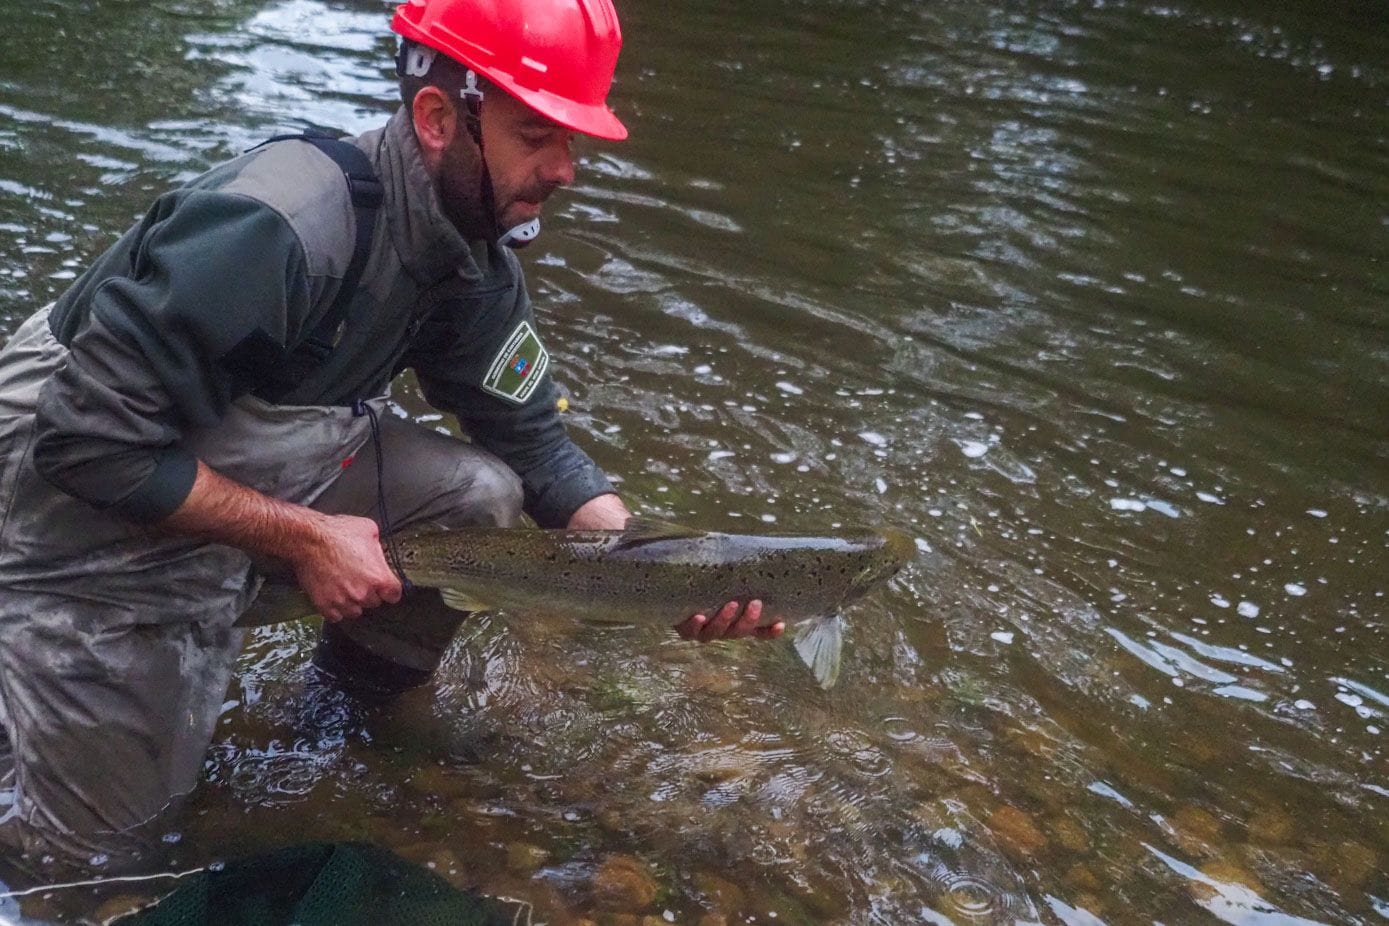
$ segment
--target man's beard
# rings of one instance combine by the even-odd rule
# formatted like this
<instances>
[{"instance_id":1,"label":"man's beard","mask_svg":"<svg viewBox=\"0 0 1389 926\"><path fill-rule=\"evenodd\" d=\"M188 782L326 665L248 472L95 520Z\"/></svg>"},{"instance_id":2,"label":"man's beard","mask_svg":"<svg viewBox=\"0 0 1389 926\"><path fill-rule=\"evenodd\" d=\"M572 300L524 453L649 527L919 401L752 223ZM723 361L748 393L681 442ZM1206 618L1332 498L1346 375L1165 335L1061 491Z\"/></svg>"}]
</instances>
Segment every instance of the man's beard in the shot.
<instances>
[{"instance_id":1,"label":"man's beard","mask_svg":"<svg viewBox=\"0 0 1389 926\"><path fill-rule=\"evenodd\" d=\"M441 170L437 185L442 208L445 215L465 238L495 240L508 228L494 189L491 196L485 195L480 151L469 137L459 137L442 153ZM557 188L559 184L544 184L520 191L520 196L527 202L544 203Z\"/></svg>"},{"instance_id":2,"label":"man's beard","mask_svg":"<svg viewBox=\"0 0 1389 926\"><path fill-rule=\"evenodd\" d=\"M492 239L497 237L497 220L484 193L479 149L468 138L459 137L443 152L438 183L439 198L444 214L464 237L470 239Z\"/></svg>"}]
</instances>

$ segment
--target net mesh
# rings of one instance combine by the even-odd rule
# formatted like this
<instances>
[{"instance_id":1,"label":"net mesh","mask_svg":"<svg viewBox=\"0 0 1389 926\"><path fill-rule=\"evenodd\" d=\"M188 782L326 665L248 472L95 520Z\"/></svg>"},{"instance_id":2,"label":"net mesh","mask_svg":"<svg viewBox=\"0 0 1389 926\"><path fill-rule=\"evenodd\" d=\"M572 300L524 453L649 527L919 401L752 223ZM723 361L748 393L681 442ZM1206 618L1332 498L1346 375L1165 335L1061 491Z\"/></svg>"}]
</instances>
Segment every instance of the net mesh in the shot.
<instances>
[{"instance_id":1,"label":"net mesh","mask_svg":"<svg viewBox=\"0 0 1389 926\"><path fill-rule=\"evenodd\" d=\"M385 849L363 843L313 843L228 862L218 870L205 870L186 879L177 889L150 907L117 919L111 926L360 926L387 924L403 926L512 926L516 914L497 901L457 889L436 874L404 860Z\"/></svg>"}]
</instances>

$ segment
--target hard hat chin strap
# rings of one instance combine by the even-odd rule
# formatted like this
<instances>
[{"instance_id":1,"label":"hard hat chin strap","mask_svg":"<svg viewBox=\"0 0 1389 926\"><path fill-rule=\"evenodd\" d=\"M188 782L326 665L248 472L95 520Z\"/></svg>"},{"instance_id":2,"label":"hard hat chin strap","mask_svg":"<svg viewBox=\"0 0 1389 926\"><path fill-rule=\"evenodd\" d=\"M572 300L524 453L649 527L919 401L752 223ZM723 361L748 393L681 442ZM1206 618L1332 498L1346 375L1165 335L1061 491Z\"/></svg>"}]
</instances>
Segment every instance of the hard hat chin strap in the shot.
<instances>
[{"instance_id":1,"label":"hard hat chin strap","mask_svg":"<svg viewBox=\"0 0 1389 926\"><path fill-rule=\"evenodd\" d=\"M537 238L541 229L540 219L537 217L512 227L504 232L498 239L498 243L515 249L526 246Z\"/></svg>"},{"instance_id":2,"label":"hard hat chin strap","mask_svg":"<svg viewBox=\"0 0 1389 926\"><path fill-rule=\"evenodd\" d=\"M519 224L509 229L502 229L498 220L494 189L484 150L481 123L481 105L485 95L478 83L477 75L470 67L465 73L465 85L458 93L464 102L467 114L466 126L478 149L481 166L481 191L484 214L490 217L494 237L500 245L518 249L535 240L540 231L540 220L536 218Z\"/></svg>"}]
</instances>

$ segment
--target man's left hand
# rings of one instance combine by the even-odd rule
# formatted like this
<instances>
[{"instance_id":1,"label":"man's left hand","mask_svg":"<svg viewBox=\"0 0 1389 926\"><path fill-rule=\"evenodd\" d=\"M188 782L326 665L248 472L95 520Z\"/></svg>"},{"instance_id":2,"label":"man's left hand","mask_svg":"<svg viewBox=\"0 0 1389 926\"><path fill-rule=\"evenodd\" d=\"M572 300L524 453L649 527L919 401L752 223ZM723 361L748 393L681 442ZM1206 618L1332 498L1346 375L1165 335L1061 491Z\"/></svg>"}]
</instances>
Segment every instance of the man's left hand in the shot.
<instances>
[{"instance_id":1,"label":"man's left hand","mask_svg":"<svg viewBox=\"0 0 1389 926\"><path fill-rule=\"evenodd\" d=\"M740 602L729 601L712 618L697 613L674 627L683 639L705 642L752 637L769 640L781 637L785 628L785 621L778 620L766 626L760 626L763 607L761 600L751 600L740 612ZM604 494L590 500L571 515L567 527L571 530L621 530L632 515L616 494Z\"/></svg>"},{"instance_id":2,"label":"man's left hand","mask_svg":"<svg viewBox=\"0 0 1389 926\"><path fill-rule=\"evenodd\" d=\"M738 601L730 601L717 611L712 619L703 614L696 614L674 627L683 639L710 642L723 639L737 639L751 637L770 640L781 636L785 629L785 621L778 620L766 626L759 626L762 616L763 606L760 600L754 599L740 610Z\"/></svg>"}]
</instances>

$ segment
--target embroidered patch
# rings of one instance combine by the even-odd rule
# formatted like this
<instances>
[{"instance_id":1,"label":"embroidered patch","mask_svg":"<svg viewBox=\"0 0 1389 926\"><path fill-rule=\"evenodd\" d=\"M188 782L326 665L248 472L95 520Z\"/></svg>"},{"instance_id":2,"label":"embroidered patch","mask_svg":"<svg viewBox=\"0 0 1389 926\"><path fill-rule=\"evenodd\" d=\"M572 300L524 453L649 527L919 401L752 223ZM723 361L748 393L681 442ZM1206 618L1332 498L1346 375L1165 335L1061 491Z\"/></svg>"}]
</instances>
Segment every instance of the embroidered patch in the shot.
<instances>
[{"instance_id":1,"label":"embroidered patch","mask_svg":"<svg viewBox=\"0 0 1389 926\"><path fill-rule=\"evenodd\" d=\"M513 332L493 359L481 384L485 391L518 404L525 403L540 382L549 364L549 356L531 325L523 321Z\"/></svg>"}]
</instances>

